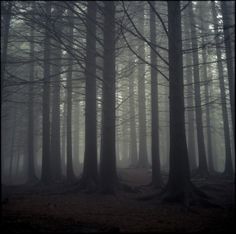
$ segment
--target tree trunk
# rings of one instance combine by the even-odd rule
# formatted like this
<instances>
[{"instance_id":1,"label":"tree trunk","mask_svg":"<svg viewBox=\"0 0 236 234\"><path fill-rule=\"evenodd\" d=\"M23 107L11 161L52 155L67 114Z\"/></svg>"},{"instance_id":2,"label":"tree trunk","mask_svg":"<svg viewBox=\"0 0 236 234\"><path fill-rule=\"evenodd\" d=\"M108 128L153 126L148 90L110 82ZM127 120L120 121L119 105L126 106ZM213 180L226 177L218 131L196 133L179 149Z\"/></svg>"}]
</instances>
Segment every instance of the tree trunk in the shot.
<instances>
[{"instance_id":1,"label":"tree trunk","mask_svg":"<svg viewBox=\"0 0 236 234\"><path fill-rule=\"evenodd\" d=\"M158 101L158 91L157 74L157 70L152 67L151 68L151 141L152 163L152 185L156 187L160 186L162 184L160 168L161 168L160 163L160 159L159 138L159 128ZM150 7L150 36L151 42L154 48L156 47L156 27L155 14L151 6ZM151 49L151 63L153 66L157 66L157 56L153 49ZM149 3L153 5L154 9L155 7L155 2Z\"/></svg>"},{"instance_id":2,"label":"tree trunk","mask_svg":"<svg viewBox=\"0 0 236 234\"><path fill-rule=\"evenodd\" d=\"M96 111L97 113L96 106L96 37L95 39L96 33L96 20L97 2L88 2L87 21L87 34L86 41L87 39L86 52L86 62L85 75L86 85L85 108L85 150L84 159L83 178L87 186L96 185L98 181L97 158L97 120Z\"/></svg>"},{"instance_id":3,"label":"tree trunk","mask_svg":"<svg viewBox=\"0 0 236 234\"><path fill-rule=\"evenodd\" d=\"M140 167L147 168L148 166L147 147L146 136L146 107L145 86L145 65L143 61L139 60L138 71L138 100L139 130L139 158L138 167ZM144 34L144 2L139 2L139 8L140 14L138 20L139 31L143 36ZM143 40L139 40L138 45L138 54L141 58L145 59L145 55L144 42Z\"/></svg>"},{"instance_id":4,"label":"tree trunk","mask_svg":"<svg viewBox=\"0 0 236 234\"><path fill-rule=\"evenodd\" d=\"M50 162L51 164L50 155L50 83L49 85L50 79L50 38L49 31L46 27L45 29L44 42L44 72L43 77L44 75L43 88L43 100L42 105L43 113L42 120L43 124L42 131L42 167L41 178L42 182L46 184L50 183L51 177L51 167ZM46 14L47 16L45 20L45 25L49 26L50 22L51 12L51 2L46 2Z\"/></svg>"},{"instance_id":5,"label":"tree trunk","mask_svg":"<svg viewBox=\"0 0 236 234\"><path fill-rule=\"evenodd\" d=\"M66 132L66 146L67 168L66 166L67 174L67 178L68 182L72 182L76 179L75 178L73 167L72 146L72 77L73 59L71 54L68 54L69 66L68 64L67 83L67 100L66 98L67 103L66 108L67 106L66 126L67 131ZM70 19L68 21L70 25L69 30L69 43L68 47L69 47L71 51L73 48L73 34L74 22L73 18L74 16L72 11L69 11L68 19Z\"/></svg>"},{"instance_id":6,"label":"tree trunk","mask_svg":"<svg viewBox=\"0 0 236 234\"><path fill-rule=\"evenodd\" d=\"M196 123L197 131L198 152L199 156L199 164L198 173L200 177L203 177L208 176L208 169L206 156L203 129L202 113L201 100L200 80L198 63L199 64L198 52L196 48L198 48L197 36L196 32L194 14L193 9L192 2L190 2L189 10L189 14L191 26L191 31L190 29L192 41L192 48L196 51L193 51L193 62L194 68L193 66L194 78L195 98Z\"/></svg>"},{"instance_id":7,"label":"tree trunk","mask_svg":"<svg viewBox=\"0 0 236 234\"><path fill-rule=\"evenodd\" d=\"M235 141L235 78L233 68L233 60L234 62L232 55L233 51L232 53L231 39L232 40L230 33L230 26L232 26L230 22L230 16L228 6L228 2L226 1L221 1L222 14L223 18L223 26L224 36L225 48L227 63L227 67L229 86L230 100L231 110L233 129L234 139Z\"/></svg>"},{"instance_id":8,"label":"tree trunk","mask_svg":"<svg viewBox=\"0 0 236 234\"><path fill-rule=\"evenodd\" d=\"M227 104L225 88L224 77L223 71L222 58L221 51L219 47L216 48L217 62L218 60L217 65L219 77L220 90L222 111L224 135L225 151L225 157L226 155L225 164L225 169L224 174L227 176L232 177L233 175L233 169L231 152L230 135L229 125L228 116ZM218 24L216 11L215 7L215 3L213 0L212 5L212 10L214 25L214 29L216 37L215 38L216 45L219 45L220 41L219 37L216 35L219 35L218 28Z\"/></svg>"},{"instance_id":9,"label":"tree trunk","mask_svg":"<svg viewBox=\"0 0 236 234\"><path fill-rule=\"evenodd\" d=\"M195 125L194 127L195 120L194 116L195 114L195 110L193 109L189 109L188 111L187 109L188 129L187 127L188 150L190 167L191 171L193 171L197 168L196 155L195 134ZM187 91L187 107L192 107L194 104L193 95L194 91L193 80L193 75L192 66L191 55L190 53L186 53L185 58L185 63L187 67L186 70L186 75ZM184 17L184 29L186 33L185 35L187 40L188 39L190 39L190 27L189 21L187 17ZM187 50L191 48L191 44L190 40L186 41L186 48Z\"/></svg>"},{"instance_id":10,"label":"tree trunk","mask_svg":"<svg viewBox=\"0 0 236 234\"><path fill-rule=\"evenodd\" d=\"M29 103L28 110L28 143L27 141L28 147L28 178L27 178L29 182L35 181L37 178L35 174L35 170L34 159L35 155L34 150L34 123L34 83L33 85L34 77L34 66L35 68L34 59L34 31L33 24L30 30L30 35L31 39L30 44L30 61L31 59L29 74L29 83L30 81L28 88L28 105ZM35 2L33 2L32 5L32 12L34 12L35 8Z\"/></svg>"},{"instance_id":11,"label":"tree trunk","mask_svg":"<svg viewBox=\"0 0 236 234\"><path fill-rule=\"evenodd\" d=\"M51 135L51 165L53 165L52 170L52 177L54 181L60 181L62 177L61 168L61 157L60 130L60 79L61 65L62 67L61 60L62 52L60 43L58 40L54 40L53 42L55 46L52 51L52 58L54 59L52 69L53 92L52 101L52 108ZM55 18L54 23L54 29L58 35L58 37L62 36L60 35L62 31L62 25L57 21L61 19L63 12L62 8L56 6L53 18Z\"/></svg>"},{"instance_id":12,"label":"tree trunk","mask_svg":"<svg viewBox=\"0 0 236 234\"><path fill-rule=\"evenodd\" d=\"M4 79L6 67L7 59L7 53L8 47L9 33L11 17L12 2L11 1L1 2L2 11L3 17L3 26L1 32L3 37L3 41L1 49L1 88L1 95L3 95L4 83ZM8 4L5 6L3 5ZM3 99L2 100L3 102Z\"/></svg>"},{"instance_id":13,"label":"tree trunk","mask_svg":"<svg viewBox=\"0 0 236 234\"><path fill-rule=\"evenodd\" d=\"M130 143L129 150L130 166L132 167L136 165L137 165L138 160L137 145L136 125L135 118L135 102L134 83L134 70L133 72L129 78L129 105L130 123ZM134 62L132 59L130 62ZM132 58L131 54L130 57L131 58Z\"/></svg>"},{"instance_id":14,"label":"tree trunk","mask_svg":"<svg viewBox=\"0 0 236 234\"><path fill-rule=\"evenodd\" d=\"M189 188L190 180L189 164L188 159L188 155L185 132L184 100L183 80L182 47L181 22L180 1L168 1L168 25L169 47L169 77L170 97L169 101L170 107L170 168L168 181L166 189L167 194L166 199L178 201L184 199Z\"/></svg>"},{"instance_id":15,"label":"tree trunk","mask_svg":"<svg viewBox=\"0 0 236 234\"><path fill-rule=\"evenodd\" d=\"M110 193L114 192L114 187L117 179L116 168L115 136L115 1L104 1L105 8L104 9L104 61L103 84L103 95L102 118L101 157L100 164L100 168L101 188L102 192L106 193Z\"/></svg>"}]
</instances>

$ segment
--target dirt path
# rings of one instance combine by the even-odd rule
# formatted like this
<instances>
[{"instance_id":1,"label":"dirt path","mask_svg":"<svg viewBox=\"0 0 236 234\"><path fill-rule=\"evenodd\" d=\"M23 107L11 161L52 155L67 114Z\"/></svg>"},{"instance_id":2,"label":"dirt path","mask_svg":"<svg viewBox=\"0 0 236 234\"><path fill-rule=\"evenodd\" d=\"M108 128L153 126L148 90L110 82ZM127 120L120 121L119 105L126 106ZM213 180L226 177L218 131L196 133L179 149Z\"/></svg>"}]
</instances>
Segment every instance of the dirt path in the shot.
<instances>
[{"instance_id":1,"label":"dirt path","mask_svg":"<svg viewBox=\"0 0 236 234\"><path fill-rule=\"evenodd\" d=\"M158 198L150 201L138 201L133 199L143 194L143 192L135 194L122 192L118 192L116 196L97 194L88 194L80 192L75 193L55 194L41 194L37 192L29 194L19 193L10 197L9 202L2 207L2 230L5 229L5 233L24 233L29 232L52 233L105 232L109 231L116 232L147 232L151 231L158 232L167 231L171 232L212 231L221 231L235 228L234 219L234 211L232 201L233 184L228 181L221 181L217 186L212 184L205 186L210 192L214 191L214 195L218 200L218 202L226 202L228 206L224 208L207 208L194 206L189 213L184 213L180 206L172 204L162 204ZM137 186L150 183L151 173L145 170L129 169L121 169L118 173L121 179L129 185ZM218 189L211 191L211 186ZM198 183L204 186L204 182Z\"/></svg>"}]
</instances>

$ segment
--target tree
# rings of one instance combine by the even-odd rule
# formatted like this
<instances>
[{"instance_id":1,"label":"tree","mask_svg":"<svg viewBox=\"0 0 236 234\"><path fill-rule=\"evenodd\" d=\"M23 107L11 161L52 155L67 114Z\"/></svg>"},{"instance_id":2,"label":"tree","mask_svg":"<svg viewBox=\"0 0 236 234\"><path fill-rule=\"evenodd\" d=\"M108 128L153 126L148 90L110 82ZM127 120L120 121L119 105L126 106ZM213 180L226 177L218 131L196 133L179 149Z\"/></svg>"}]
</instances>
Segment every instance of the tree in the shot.
<instances>
[{"instance_id":1,"label":"tree","mask_svg":"<svg viewBox=\"0 0 236 234\"><path fill-rule=\"evenodd\" d=\"M35 65L34 58L35 60L34 49L35 45L34 44L34 25L32 25L30 29L30 39L31 37L30 44L30 61L31 61L29 69L29 83L30 81L28 88L28 178L29 182L34 182L37 178L35 174L34 157L35 157L34 136L35 132L34 121L34 85L33 83L34 79ZM32 5L32 14L35 10L35 2L33 2Z\"/></svg>"},{"instance_id":2,"label":"tree","mask_svg":"<svg viewBox=\"0 0 236 234\"><path fill-rule=\"evenodd\" d=\"M198 174L201 178L202 177L208 176L208 169L206 156L203 129L202 113L202 109L201 94L200 85L199 66L198 68L199 61L198 52L197 47L198 49L197 35L195 25L196 25L194 15L193 9L192 2L190 2L189 11L189 15L191 26L190 31L192 41L193 57L193 65L194 79L195 101L195 109L196 117L197 139L198 147L199 161Z\"/></svg>"},{"instance_id":3,"label":"tree","mask_svg":"<svg viewBox=\"0 0 236 234\"><path fill-rule=\"evenodd\" d=\"M96 20L97 2L88 2L87 21L86 25L87 29L87 35L86 39L87 43L86 48L86 65L85 69L86 85L85 108L85 143L84 166L82 179L83 181L88 187L96 185L98 183L97 160L97 120L96 111L97 113L96 106L96 37L95 39L96 33Z\"/></svg>"},{"instance_id":4,"label":"tree","mask_svg":"<svg viewBox=\"0 0 236 234\"><path fill-rule=\"evenodd\" d=\"M11 17L12 2L10 1L8 2L1 2L2 12L3 17L2 21L3 25L1 29L1 32L3 36L3 42L1 48L2 52L1 53L1 88L2 94L3 96L4 80L6 66L7 58L8 52L7 54L8 47L9 33Z\"/></svg>"},{"instance_id":5,"label":"tree","mask_svg":"<svg viewBox=\"0 0 236 234\"><path fill-rule=\"evenodd\" d=\"M66 122L66 130L67 128L66 135L66 153L67 161L66 168L67 180L69 183L74 181L76 178L73 169L72 147L72 79L73 59L71 53L68 53L68 57L69 65L68 63L67 83L67 103L66 107L67 111ZM74 15L71 9L68 13L69 31L69 35L68 46L71 51L73 48L73 40L74 34L73 36L74 21L73 19Z\"/></svg>"},{"instance_id":6,"label":"tree","mask_svg":"<svg viewBox=\"0 0 236 234\"><path fill-rule=\"evenodd\" d=\"M225 87L224 78L221 49L218 47L216 49L217 61L217 65L219 77L220 90L221 102L222 113L223 121L223 129L225 148L225 157L226 155L225 164L225 168L224 173L226 176L233 177L233 169L231 151L230 134L228 116L227 104ZM215 41L218 46L220 44L218 25L215 3L213 0L212 5L212 12L214 24L214 30L216 35L215 37Z\"/></svg>"},{"instance_id":7,"label":"tree","mask_svg":"<svg viewBox=\"0 0 236 234\"><path fill-rule=\"evenodd\" d=\"M230 16L228 7L228 3L225 1L221 1L222 14L223 18L223 26L224 36L225 48L227 64L227 69L229 85L230 100L231 110L232 121L233 127L234 139L235 141L235 82L234 78L235 79L233 67L232 47L231 43L230 26L231 28Z\"/></svg>"},{"instance_id":8,"label":"tree","mask_svg":"<svg viewBox=\"0 0 236 234\"><path fill-rule=\"evenodd\" d=\"M49 87L50 78L50 33L48 28L50 24L51 8L51 3L50 1L45 3L45 9L46 13L45 18L45 25L44 46L44 62L43 67L44 65L43 84L43 100L42 105L43 111L42 109L43 114L42 119L43 124L42 133L42 166L41 179L43 183L47 184L50 182L51 178L51 170L50 149L50 85Z\"/></svg>"},{"instance_id":9,"label":"tree","mask_svg":"<svg viewBox=\"0 0 236 234\"><path fill-rule=\"evenodd\" d=\"M52 40L54 44L55 48L52 48L51 53L53 62L52 67L52 71L51 73L53 85L52 94L52 103L51 126L51 147L50 151L51 161L52 169L51 167L52 173L52 177L53 181L60 181L62 176L61 169L61 159L60 128L60 85L61 87L60 79L61 65L62 50L60 41L57 39L61 37L62 30L62 26L59 21L63 14L63 10L61 6L55 6L54 5L55 9L53 13L52 18L54 25L54 31L57 37L56 39Z\"/></svg>"},{"instance_id":10,"label":"tree","mask_svg":"<svg viewBox=\"0 0 236 234\"><path fill-rule=\"evenodd\" d=\"M110 193L114 192L114 189L117 178L116 169L116 163L115 140L115 1L104 1L104 56L103 79L102 116L101 143L100 168L101 190L105 193Z\"/></svg>"},{"instance_id":11,"label":"tree","mask_svg":"<svg viewBox=\"0 0 236 234\"><path fill-rule=\"evenodd\" d=\"M194 108L192 108L187 110L187 114L188 128L187 127L188 151L190 167L191 171L194 171L197 167L196 156L195 135L195 127L194 125L195 121L195 117L194 119L195 112ZM185 55L186 72L187 92L187 107L192 107L194 104L193 96L194 91L193 82L193 74L191 54L187 52ZM184 22L184 28L186 39L190 38L190 26L188 18L187 19L186 14L183 20ZM191 41L187 40L186 45L186 50L187 50L191 49Z\"/></svg>"},{"instance_id":12,"label":"tree","mask_svg":"<svg viewBox=\"0 0 236 234\"><path fill-rule=\"evenodd\" d=\"M152 140L151 144L152 160L152 185L156 187L160 186L162 183L161 179L160 166L160 162L159 141L159 122L158 124L159 119L158 112L158 95L157 74L157 70L153 68L155 67L153 66L157 66L157 56L155 52L151 48L151 64L153 65L151 68L151 132L152 132L151 136ZM151 3L152 7L150 5L150 34L151 42L154 48L156 47L156 29L155 14L152 8L155 8L155 2Z\"/></svg>"},{"instance_id":13,"label":"tree","mask_svg":"<svg viewBox=\"0 0 236 234\"><path fill-rule=\"evenodd\" d=\"M138 167L144 167L144 168L148 167L147 147L146 136L146 106L145 101L146 103L145 90L145 65L142 60L139 60L138 69L138 105L139 127L139 156ZM144 34L144 2L139 2L139 12L140 10L138 21L138 27L139 31L143 36ZM143 60L145 57L144 41L139 39L138 43L138 54Z\"/></svg>"},{"instance_id":14,"label":"tree","mask_svg":"<svg viewBox=\"0 0 236 234\"><path fill-rule=\"evenodd\" d=\"M170 200L179 201L184 200L185 203L187 197L190 190L190 172L189 167L187 146L186 142L185 127L184 104L183 76L182 47L181 22L180 1L168 1L168 28L169 50L169 88L170 94L169 98L170 112L170 165L169 176L167 185L165 189L165 199Z\"/></svg>"}]
</instances>

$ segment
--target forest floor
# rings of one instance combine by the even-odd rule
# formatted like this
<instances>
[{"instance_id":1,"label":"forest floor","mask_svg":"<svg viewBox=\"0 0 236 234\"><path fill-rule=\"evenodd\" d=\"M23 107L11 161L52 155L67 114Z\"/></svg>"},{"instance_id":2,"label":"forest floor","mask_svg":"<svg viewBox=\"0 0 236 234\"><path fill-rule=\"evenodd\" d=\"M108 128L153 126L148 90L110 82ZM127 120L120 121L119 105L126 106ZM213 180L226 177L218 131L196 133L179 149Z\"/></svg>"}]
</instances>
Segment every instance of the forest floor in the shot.
<instances>
[{"instance_id":1,"label":"forest floor","mask_svg":"<svg viewBox=\"0 0 236 234\"><path fill-rule=\"evenodd\" d=\"M114 195L105 195L98 193L88 193L80 191L72 192L61 185L54 187L46 188L18 186L12 186L4 187L4 193L7 193L7 200L2 203L1 233L76 233L99 232L182 232L223 232L235 231L235 224L234 181L216 177L207 180L193 179L194 184L207 193L211 198L211 202L220 205L219 207L206 207L198 205L192 206L188 212L184 211L180 205L161 202L160 197L144 201L137 200L137 198L153 193L155 189L145 186L141 186L149 183L151 178L151 172L143 169L119 169L119 176L123 182L131 186L140 188L138 193L130 193L123 191L119 191ZM168 176L164 176L165 181Z\"/></svg>"}]
</instances>

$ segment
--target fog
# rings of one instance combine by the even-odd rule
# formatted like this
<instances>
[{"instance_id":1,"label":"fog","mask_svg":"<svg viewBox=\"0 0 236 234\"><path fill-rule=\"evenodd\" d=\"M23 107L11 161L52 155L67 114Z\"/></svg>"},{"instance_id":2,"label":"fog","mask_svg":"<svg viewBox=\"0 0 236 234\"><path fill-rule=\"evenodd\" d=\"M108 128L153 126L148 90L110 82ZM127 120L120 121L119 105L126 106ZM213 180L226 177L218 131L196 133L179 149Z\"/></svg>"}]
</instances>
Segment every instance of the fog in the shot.
<instances>
[{"instance_id":1,"label":"fog","mask_svg":"<svg viewBox=\"0 0 236 234\"><path fill-rule=\"evenodd\" d=\"M33 204L44 204L40 194L46 194L49 206L45 210L50 210L51 204L56 210L64 201L75 202L78 207L73 209L83 211L82 204L89 203L93 204L92 214L98 210L96 202L106 194L118 197L131 206L134 199L163 202L173 202L187 209L197 204L202 209L209 208L208 219L222 220L221 215L225 214L229 223L228 228L233 227L231 209L234 204L235 144L235 1L1 1L1 172L5 220L4 227L8 229L9 219L8 213L26 213L27 206L11 205L19 195L23 203L29 201ZM150 228L144 229L145 225L137 224L135 210L140 201L131 208L135 215L127 225L107 218L108 230L131 231L143 230L177 231L175 224L160 228L156 222L143 221ZM83 230L74 228L83 232L94 230L101 231L100 227L103 223L90 217L93 229L86 229L89 218L79 220L85 225ZM111 205L113 218L115 201L111 202L105 197L104 204ZM214 231L214 224L204 223L202 227ZM58 204L51 200L52 193L57 194ZM63 205L58 211L64 219L65 210ZM193 223L184 230L197 230ZM158 216L163 214L155 203L155 208ZM139 208L141 212L151 205L145 203L144 208ZM23 233L27 230L22 227L18 229ZM224 231L226 223L220 226ZM48 231L42 224L42 231ZM172 211L165 205L167 212ZM102 207L102 212L106 212L106 208ZM203 210L198 213L200 218ZM224 202L221 196L226 196ZM51 232L59 230L52 228ZM173 213L178 216L178 211Z\"/></svg>"}]
</instances>

